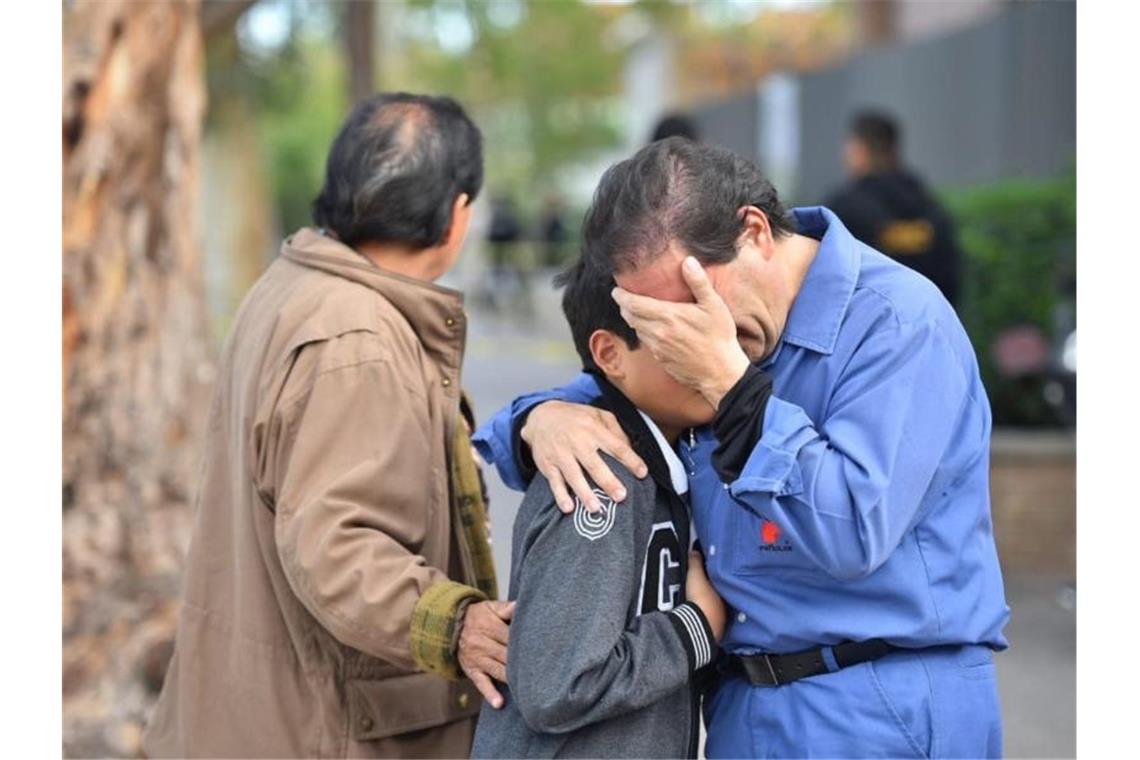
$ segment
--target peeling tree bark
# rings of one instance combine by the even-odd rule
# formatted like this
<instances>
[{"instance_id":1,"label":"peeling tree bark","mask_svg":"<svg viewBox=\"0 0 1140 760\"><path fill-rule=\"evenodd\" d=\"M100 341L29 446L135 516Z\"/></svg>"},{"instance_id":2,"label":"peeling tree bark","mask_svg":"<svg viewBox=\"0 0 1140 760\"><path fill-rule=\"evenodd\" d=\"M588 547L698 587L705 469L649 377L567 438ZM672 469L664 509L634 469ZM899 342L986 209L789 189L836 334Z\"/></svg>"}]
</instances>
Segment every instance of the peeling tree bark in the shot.
<instances>
[{"instance_id":1,"label":"peeling tree bark","mask_svg":"<svg viewBox=\"0 0 1140 760\"><path fill-rule=\"evenodd\" d=\"M64 5L63 126L63 356L64 360L63 553L63 637L64 755L137 755L141 730L161 682L172 640L180 570L191 522L190 499L210 377L203 282L195 225L199 143L205 97L198 0L169 0L163 3L98 0Z\"/></svg>"}]
</instances>

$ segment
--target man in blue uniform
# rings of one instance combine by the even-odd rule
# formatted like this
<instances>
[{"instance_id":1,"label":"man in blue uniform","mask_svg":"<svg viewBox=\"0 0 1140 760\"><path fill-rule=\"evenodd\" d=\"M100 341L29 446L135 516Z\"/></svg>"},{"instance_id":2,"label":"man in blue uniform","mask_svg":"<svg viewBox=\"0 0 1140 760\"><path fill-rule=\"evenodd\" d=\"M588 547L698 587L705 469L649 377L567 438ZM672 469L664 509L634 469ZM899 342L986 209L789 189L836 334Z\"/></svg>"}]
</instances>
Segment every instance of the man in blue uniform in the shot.
<instances>
[{"instance_id":1,"label":"man in blue uniform","mask_svg":"<svg viewBox=\"0 0 1140 760\"><path fill-rule=\"evenodd\" d=\"M584 255L613 271L621 313L671 375L702 393L718 413L712 424L685 433L680 455L689 470L693 515L712 581L731 609L718 685L706 703L708 756L827 757L993 757L1001 754L1001 723L992 653L1008 646L1002 632L1008 617L990 517L988 486L990 410L970 343L954 311L932 283L855 239L826 207L783 210L775 190L751 163L723 149L670 138L653 144L606 171L583 227ZM592 480L618 501L625 493L598 453L603 450L636 472L645 470L609 415L585 406L599 391L587 374L566 386L517 399L478 433L475 443L509 485L521 489L526 465L538 466L564 509L572 505L571 491L590 506Z\"/></svg>"}]
</instances>

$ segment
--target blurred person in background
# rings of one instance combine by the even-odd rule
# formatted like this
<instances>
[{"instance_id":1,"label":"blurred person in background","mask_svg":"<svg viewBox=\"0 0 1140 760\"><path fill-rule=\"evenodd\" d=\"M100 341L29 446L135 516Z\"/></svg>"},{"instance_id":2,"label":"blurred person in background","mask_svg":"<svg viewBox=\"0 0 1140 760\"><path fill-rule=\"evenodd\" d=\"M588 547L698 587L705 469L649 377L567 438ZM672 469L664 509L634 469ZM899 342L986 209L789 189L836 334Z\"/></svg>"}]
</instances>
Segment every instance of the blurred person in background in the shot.
<instances>
[{"instance_id":1,"label":"blurred person in background","mask_svg":"<svg viewBox=\"0 0 1140 760\"><path fill-rule=\"evenodd\" d=\"M487 237L491 260L491 276L489 286L488 303L496 309L503 303L509 303L513 300L521 302L529 297L528 273L522 259L523 225L514 200L508 195L498 195L492 201L492 212Z\"/></svg>"},{"instance_id":2,"label":"blurred person in background","mask_svg":"<svg viewBox=\"0 0 1140 760\"><path fill-rule=\"evenodd\" d=\"M864 110L854 116L844 148L844 163L850 181L824 203L836 214L855 237L925 276L936 285L951 304L958 306L960 257L951 219L920 178L901 164L901 129L893 117L880 111Z\"/></svg>"},{"instance_id":3,"label":"blurred person in background","mask_svg":"<svg viewBox=\"0 0 1140 760\"><path fill-rule=\"evenodd\" d=\"M671 137L683 137L694 142L700 142L701 132L693 118L687 114L677 113L667 113L658 120L649 139L651 143Z\"/></svg>"},{"instance_id":4,"label":"blurred person in background","mask_svg":"<svg viewBox=\"0 0 1140 760\"><path fill-rule=\"evenodd\" d=\"M503 680L510 605L499 602L485 523L485 501L468 434L475 422L459 381L467 327L460 294L433 283L457 262L483 176L481 132L451 98L395 93L374 96L358 105L345 122L328 154L325 184L314 204L315 228L296 231L245 298L223 354L207 435L194 532L189 550L175 651L143 745L148 756L407 757L468 756L482 694L498 707L502 700L488 678Z\"/></svg>"},{"instance_id":5,"label":"blurred person in background","mask_svg":"<svg viewBox=\"0 0 1140 760\"><path fill-rule=\"evenodd\" d=\"M538 224L538 237L543 247L541 261L542 265L550 267L560 266L566 257L566 245L569 236L563 217L564 212L562 198L553 192L545 197Z\"/></svg>"},{"instance_id":6,"label":"blurred person in background","mask_svg":"<svg viewBox=\"0 0 1140 760\"><path fill-rule=\"evenodd\" d=\"M700 141L700 131L692 117L679 112L665 114L656 124L650 138L649 142L654 142L671 137L682 137L696 142Z\"/></svg>"}]
</instances>

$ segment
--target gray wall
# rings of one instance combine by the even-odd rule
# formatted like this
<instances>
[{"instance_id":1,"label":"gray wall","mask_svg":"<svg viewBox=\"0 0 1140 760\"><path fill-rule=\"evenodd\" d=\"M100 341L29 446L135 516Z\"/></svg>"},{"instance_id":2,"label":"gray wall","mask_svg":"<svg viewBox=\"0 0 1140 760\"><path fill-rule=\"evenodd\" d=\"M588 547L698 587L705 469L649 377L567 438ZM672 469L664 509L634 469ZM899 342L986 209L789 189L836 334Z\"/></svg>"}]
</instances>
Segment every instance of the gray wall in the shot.
<instances>
[{"instance_id":1,"label":"gray wall","mask_svg":"<svg viewBox=\"0 0 1140 760\"><path fill-rule=\"evenodd\" d=\"M795 105L768 114L774 100L764 97L766 84L727 103L706 106L695 112L708 138L756 159L763 167L771 163L771 145L762 140L762 125L793 120L800 136L798 155L782 189L786 195L803 203L818 202L842 180L841 148L851 114L863 106L877 106L894 113L903 124L905 160L936 186L949 187L983 183L1013 176L1052 176L1075 162L1076 105L1075 4L1068 2L1029 2L1013 4L981 24L936 39L866 51L832 69L793 76L798 94Z\"/></svg>"}]
</instances>

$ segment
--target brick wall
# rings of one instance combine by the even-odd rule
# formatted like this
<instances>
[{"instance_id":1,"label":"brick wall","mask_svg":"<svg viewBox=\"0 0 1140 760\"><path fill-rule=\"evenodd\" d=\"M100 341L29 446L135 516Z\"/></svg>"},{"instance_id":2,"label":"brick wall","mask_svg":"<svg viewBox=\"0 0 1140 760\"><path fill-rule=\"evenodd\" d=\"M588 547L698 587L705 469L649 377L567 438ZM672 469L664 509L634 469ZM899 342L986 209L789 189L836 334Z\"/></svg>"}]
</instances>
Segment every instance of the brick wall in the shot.
<instances>
[{"instance_id":1,"label":"brick wall","mask_svg":"<svg viewBox=\"0 0 1140 760\"><path fill-rule=\"evenodd\" d=\"M1076 540L1075 489L1075 438L1069 433L998 430L993 433L991 452L991 492L993 517L1001 564L1005 574L1025 572L1044 573L1075 577Z\"/></svg>"}]
</instances>

